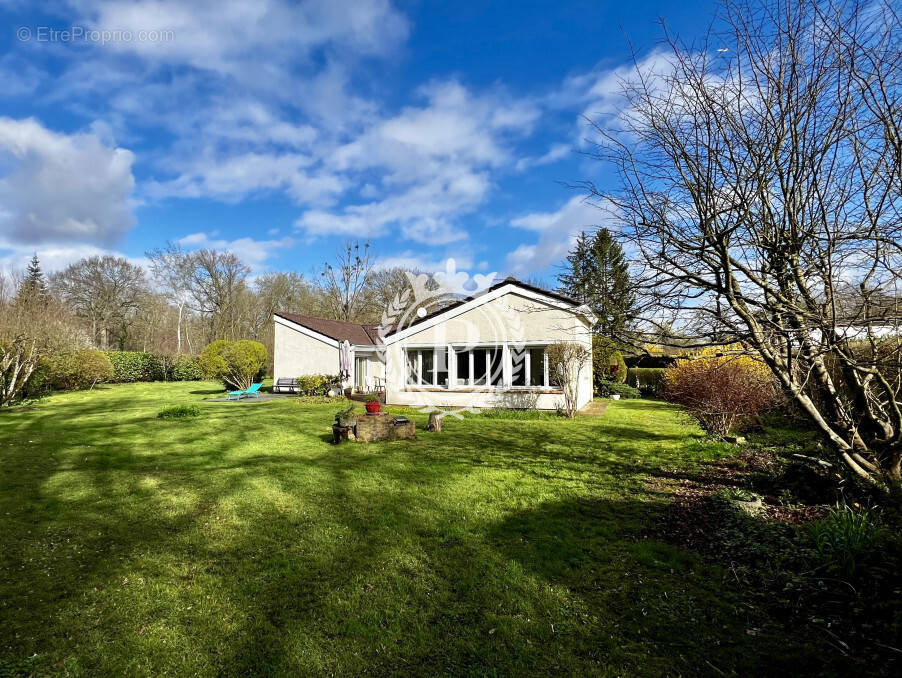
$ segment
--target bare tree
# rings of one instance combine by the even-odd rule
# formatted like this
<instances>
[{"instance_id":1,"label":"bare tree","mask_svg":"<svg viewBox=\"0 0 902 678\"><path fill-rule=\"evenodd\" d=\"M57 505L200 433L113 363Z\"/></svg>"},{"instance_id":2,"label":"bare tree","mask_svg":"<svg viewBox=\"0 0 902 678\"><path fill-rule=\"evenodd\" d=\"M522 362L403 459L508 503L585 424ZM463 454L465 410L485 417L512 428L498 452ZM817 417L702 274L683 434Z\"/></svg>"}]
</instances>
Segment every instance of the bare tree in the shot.
<instances>
[{"instance_id":1,"label":"bare tree","mask_svg":"<svg viewBox=\"0 0 902 678\"><path fill-rule=\"evenodd\" d=\"M624 82L625 110L613 120L596 121L598 157L613 164L620 176L622 189L611 193L590 185L590 190L627 224L623 234L640 260L641 297L646 330L670 326L705 341L741 340L758 351L788 394L827 437L845 464L857 475L882 486L899 485L902 459L902 405L900 401L900 341L884 335L899 335L899 317L886 301L898 299L902 268L902 27L897 9L887 2L796 2L792 0L726 2L722 17L723 32L712 31L706 44L690 47L667 34L668 57L654 69L637 65L635 76Z\"/></svg>"},{"instance_id":2,"label":"bare tree","mask_svg":"<svg viewBox=\"0 0 902 678\"><path fill-rule=\"evenodd\" d=\"M419 275L419 271L409 271L401 267L377 268L371 272L367 281L365 320L376 323L381 320L383 312L390 307L392 303L401 298L405 290L411 289L411 284L408 275Z\"/></svg>"},{"instance_id":3,"label":"bare tree","mask_svg":"<svg viewBox=\"0 0 902 678\"><path fill-rule=\"evenodd\" d=\"M564 341L547 346L546 353L550 372L549 376L552 382L561 388L563 395L563 410L569 418L575 417L577 411L579 386L583 372L591 364L592 354L590 349L577 342Z\"/></svg>"},{"instance_id":4,"label":"bare tree","mask_svg":"<svg viewBox=\"0 0 902 678\"><path fill-rule=\"evenodd\" d=\"M112 344L111 338L115 337L116 343L121 347L127 339L128 328L138 307L140 297L147 287L144 271L123 258L106 255L82 259L52 277L52 287L61 300L78 315L90 323L93 341L100 347L109 348Z\"/></svg>"},{"instance_id":5,"label":"bare tree","mask_svg":"<svg viewBox=\"0 0 902 678\"><path fill-rule=\"evenodd\" d=\"M338 253L335 264L325 262L321 277L321 286L327 311L331 317L341 320L354 320L361 308L373 266L369 242L361 246L359 242L348 241Z\"/></svg>"},{"instance_id":6,"label":"bare tree","mask_svg":"<svg viewBox=\"0 0 902 678\"><path fill-rule=\"evenodd\" d=\"M189 257L190 268L186 280L188 289L195 309L209 320L209 339L240 339L242 332L242 314L238 300L247 290L246 280L251 270L233 252L204 249L193 253Z\"/></svg>"},{"instance_id":7,"label":"bare tree","mask_svg":"<svg viewBox=\"0 0 902 678\"><path fill-rule=\"evenodd\" d=\"M155 279L178 310L176 330L176 353L182 353L182 326L190 295L189 281L192 272L191 255L183 251L178 244L168 243L165 247L145 252L151 263L151 269Z\"/></svg>"}]
</instances>

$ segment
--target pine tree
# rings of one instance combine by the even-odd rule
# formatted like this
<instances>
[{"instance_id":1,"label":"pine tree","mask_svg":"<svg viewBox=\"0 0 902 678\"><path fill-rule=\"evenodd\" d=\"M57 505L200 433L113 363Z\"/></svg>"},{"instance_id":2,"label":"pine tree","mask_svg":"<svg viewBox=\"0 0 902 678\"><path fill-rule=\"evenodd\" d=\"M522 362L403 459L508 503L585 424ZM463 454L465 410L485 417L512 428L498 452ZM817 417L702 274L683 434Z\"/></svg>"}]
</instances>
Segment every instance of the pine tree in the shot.
<instances>
[{"instance_id":1,"label":"pine tree","mask_svg":"<svg viewBox=\"0 0 902 678\"><path fill-rule=\"evenodd\" d=\"M35 252L28 266L26 276L18 292L16 299L17 304L33 302L45 303L49 298L46 280L43 274L37 254Z\"/></svg>"},{"instance_id":2,"label":"pine tree","mask_svg":"<svg viewBox=\"0 0 902 678\"><path fill-rule=\"evenodd\" d=\"M635 295L627 264L621 246L607 229L601 228L593 234L580 233L573 248L567 258L567 270L558 277L561 292L589 306L599 319L593 331L607 337L620 337L634 315Z\"/></svg>"}]
</instances>

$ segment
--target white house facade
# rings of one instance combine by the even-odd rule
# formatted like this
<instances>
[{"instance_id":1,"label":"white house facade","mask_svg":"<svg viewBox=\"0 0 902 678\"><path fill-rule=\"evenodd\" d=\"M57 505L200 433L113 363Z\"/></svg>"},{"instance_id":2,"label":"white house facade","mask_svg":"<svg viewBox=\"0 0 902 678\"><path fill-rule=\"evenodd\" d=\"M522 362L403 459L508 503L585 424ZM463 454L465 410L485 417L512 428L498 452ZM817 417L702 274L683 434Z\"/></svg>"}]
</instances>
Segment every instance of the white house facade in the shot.
<instances>
[{"instance_id":1,"label":"white house facade","mask_svg":"<svg viewBox=\"0 0 902 678\"><path fill-rule=\"evenodd\" d=\"M532 407L551 410L563 405L563 395L550 378L546 347L561 341L581 343L591 352L591 328L596 320L588 309L569 299L509 278L480 293L429 313L416 308L413 322L385 328L284 313L275 315L274 376L276 380L314 374L339 374L342 346L347 341L348 356L344 387L367 392L384 392L387 405L447 408ZM577 404L580 408L592 400L591 360L580 373Z\"/></svg>"}]
</instances>

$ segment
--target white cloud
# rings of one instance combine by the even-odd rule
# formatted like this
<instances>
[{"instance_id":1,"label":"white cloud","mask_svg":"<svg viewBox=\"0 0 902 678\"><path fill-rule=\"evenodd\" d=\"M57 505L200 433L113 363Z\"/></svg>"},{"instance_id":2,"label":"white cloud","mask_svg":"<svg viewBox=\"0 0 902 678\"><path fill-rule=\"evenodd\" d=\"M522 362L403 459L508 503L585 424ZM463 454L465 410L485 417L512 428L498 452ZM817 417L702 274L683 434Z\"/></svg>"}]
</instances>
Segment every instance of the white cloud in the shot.
<instances>
[{"instance_id":1,"label":"white cloud","mask_svg":"<svg viewBox=\"0 0 902 678\"><path fill-rule=\"evenodd\" d=\"M151 41L113 41L105 47L135 53L146 59L165 62L190 64L196 68L214 71L249 82L264 83L267 70L307 59L313 50L331 44L340 45L361 54L380 54L391 50L406 38L408 28L406 19L385 0L310 0L295 3L284 0L195 0L189 4L179 0L141 0L125 3L108 0L73 0L73 4L91 28L114 31L130 31L136 35L141 31L171 32L171 39Z\"/></svg>"},{"instance_id":2,"label":"white cloud","mask_svg":"<svg viewBox=\"0 0 902 678\"><path fill-rule=\"evenodd\" d=\"M76 242L109 245L115 242L135 224L130 203L134 182L131 169L134 157L129 150L108 146L94 133L61 134L47 129L34 119L16 120L0 117L0 157L10 169L0 181L0 231L7 240L18 243L51 243Z\"/></svg>"},{"instance_id":3,"label":"white cloud","mask_svg":"<svg viewBox=\"0 0 902 678\"><path fill-rule=\"evenodd\" d=\"M177 242L188 250L205 249L214 249L232 252L253 269L257 270L262 267L267 260L278 256L278 250L290 248L296 244L292 238L287 237L276 240L258 240L248 237L230 240L216 238L217 232L210 233L198 232L180 238Z\"/></svg>"},{"instance_id":4,"label":"white cloud","mask_svg":"<svg viewBox=\"0 0 902 678\"><path fill-rule=\"evenodd\" d=\"M520 159L516 165L516 171L521 172L535 167L553 163L566 157L572 153L573 149L570 144L562 143L556 143L551 146L547 152L540 156L534 157L525 157Z\"/></svg>"},{"instance_id":5,"label":"white cloud","mask_svg":"<svg viewBox=\"0 0 902 678\"><path fill-rule=\"evenodd\" d=\"M563 260L572 246L576 236L583 230L591 230L611 219L598 206L588 202L584 196L575 196L556 211L531 213L510 221L512 226L539 234L538 242L521 244L508 254L506 260L508 268L513 274L523 277L533 273L541 273L550 266Z\"/></svg>"},{"instance_id":6,"label":"white cloud","mask_svg":"<svg viewBox=\"0 0 902 678\"><path fill-rule=\"evenodd\" d=\"M378 186L369 181L364 183L361 195L373 198L370 202L346 206L338 211L308 210L296 221L296 226L308 234L315 236L343 233L377 237L394 231L405 239L435 245L441 245L467 238L467 233L454 224L457 218L472 211L485 201L492 186L491 173L511 162L510 141L528 133L539 111L527 102L510 99L500 92L488 92L478 97L456 81L431 84L420 91L426 102L422 107L406 107L399 114L378 121L354 140L337 149L330 165L348 177L349 184L360 171L375 172L380 178Z\"/></svg>"},{"instance_id":7,"label":"white cloud","mask_svg":"<svg viewBox=\"0 0 902 678\"><path fill-rule=\"evenodd\" d=\"M390 268L397 267L410 271L419 271L428 273L443 272L447 270L449 258L453 260L457 270L466 271L474 266L472 256L464 252L459 252L450 257L442 258L437 258L433 255L428 254L416 253L410 250L406 250L391 256L378 258L375 263L376 268Z\"/></svg>"},{"instance_id":8,"label":"white cloud","mask_svg":"<svg viewBox=\"0 0 902 678\"><path fill-rule=\"evenodd\" d=\"M42 245L35 247L24 246L0 240L0 271L25 270L33 254L38 254L41 267L45 275L58 271L79 260L87 257L108 255L125 258L133 264L149 270L149 261L144 257L130 257L118 251L106 249L90 245L78 244L71 245L63 244Z\"/></svg>"},{"instance_id":9,"label":"white cloud","mask_svg":"<svg viewBox=\"0 0 902 678\"><path fill-rule=\"evenodd\" d=\"M160 182L152 181L147 183L146 192L152 198L171 197L212 197L229 201L237 201L260 191L284 191L298 203L315 204L328 203L344 189L342 180L334 174L309 172L305 169L315 161L309 156L301 154L247 153L246 154L217 157L210 155L191 160L176 179Z\"/></svg>"}]
</instances>

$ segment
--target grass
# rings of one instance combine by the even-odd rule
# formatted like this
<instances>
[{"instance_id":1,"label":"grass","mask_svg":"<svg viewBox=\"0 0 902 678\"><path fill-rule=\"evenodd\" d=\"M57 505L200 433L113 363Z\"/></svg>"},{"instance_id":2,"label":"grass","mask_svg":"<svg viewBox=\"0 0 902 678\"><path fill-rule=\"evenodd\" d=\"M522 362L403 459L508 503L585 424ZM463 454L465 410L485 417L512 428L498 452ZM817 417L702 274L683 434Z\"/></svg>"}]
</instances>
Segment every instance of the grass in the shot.
<instances>
[{"instance_id":1,"label":"grass","mask_svg":"<svg viewBox=\"0 0 902 678\"><path fill-rule=\"evenodd\" d=\"M97 387L0 414L0 675L586 675L761 675L823 670L831 659L819 642L776 620L759 618L731 585L732 574L646 536L670 498L650 477L671 478L731 449L708 440L672 406L644 400L613 401L602 418L507 420L489 417L447 418L439 435L420 431L416 440L372 445L329 445L336 402L299 404L292 399L254 403L206 403L216 385L175 383ZM198 406L203 416L181 421L156 418L160 408L174 401ZM405 410L421 430L427 415Z\"/></svg>"},{"instance_id":2,"label":"grass","mask_svg":"<svg viewBox=\"0 0 902 678\"><path fill-rule=\"evenodd\" d=\"M200 408L196 405L175 405L162 408L157 414L157 418L164 419L176 419L192 417L196 417L200 415Z\"/></svg>"}]
</instances>

